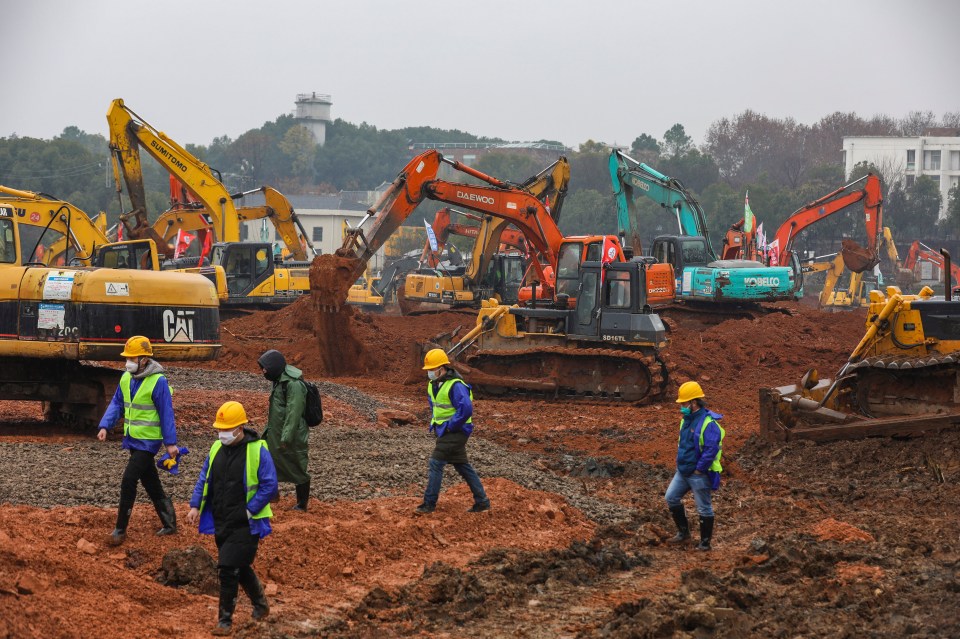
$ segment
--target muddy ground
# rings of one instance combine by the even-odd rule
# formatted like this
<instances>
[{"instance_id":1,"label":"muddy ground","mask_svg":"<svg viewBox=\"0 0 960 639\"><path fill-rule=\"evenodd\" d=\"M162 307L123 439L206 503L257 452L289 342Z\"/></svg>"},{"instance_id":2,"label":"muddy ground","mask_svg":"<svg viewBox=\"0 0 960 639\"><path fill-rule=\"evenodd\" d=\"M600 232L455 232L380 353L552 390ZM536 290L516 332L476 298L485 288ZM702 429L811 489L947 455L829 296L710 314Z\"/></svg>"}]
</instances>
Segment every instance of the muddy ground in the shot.
<instances>
[{"instance_id":1,"label":"muddy ground","mask_svg":"<svg viewBox=\"0 0 960 639\"><path fill-rule=\"evenodd\" d=\"M472 315L448 312L411 318L344 313L362 346L353 376L327 378L305 301L285 310L223 322L223 356L214 364L169 367L181 438L191 450L180 476L164 478L181 518L211 437L210 424L216 407L228 399L242 400L255 427L264 424L268 384L257 374L256 359L266 348L278 348L311 378L322 382L326 422L311 432L312 503L308 513L291 513L292 486L284 486L272 534L263 544L254 567L268 585L273 612L264 622L253 623L248 602L241 595L235 627L240 637L825 637L960 637L960 533L960 433L947 432L916 439L882 438L826 444L771 445L758 438L758 387L794 383L811 363L828 375L838 368L863 333L863 313L826 314L798 305L784 305L786 312L712 325L693 318L679 318L669 349L675 381L700 380L714 410L724 414L726 477L713 502L718 517L712 553L664 545L674 529L661 497L673 472L678 414L674 403L646 406L526 399L477 399L471 454L494 505L490 512L468 515L470 492L449 470L437 513L422 518L411 515L422 494L430 448L422 379L414 374L413 344L436 333L473 325ZM175 537L155 538L158 521L149 502L138 503L124 547L107 547L125 455L116 439L100 444L93 435L42 422L38 405L0 401L0 637L206 637L215 619L214 544L184 525Z\"/></svg>"}]
</instances>

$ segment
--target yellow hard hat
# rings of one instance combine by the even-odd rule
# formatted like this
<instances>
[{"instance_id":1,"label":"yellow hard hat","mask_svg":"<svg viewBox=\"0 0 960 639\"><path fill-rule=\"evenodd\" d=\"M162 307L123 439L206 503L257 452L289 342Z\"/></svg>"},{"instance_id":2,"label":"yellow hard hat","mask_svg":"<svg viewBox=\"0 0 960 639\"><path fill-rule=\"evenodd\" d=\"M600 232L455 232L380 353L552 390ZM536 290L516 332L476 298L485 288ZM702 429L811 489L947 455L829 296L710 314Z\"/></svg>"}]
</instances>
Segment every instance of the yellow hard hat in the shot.
<instances>
[{"instance_id":1,"label":"yellow hard hat","mask_svg":"<svg viewBox=\"0 0 960 639\"><path fill-rule=\"evenodd\" d=\"M675 403L685 403L694 399L706 397L699 383L694 381L689 381L682 384L679 388L678 397Z\"/></svg>"},{"instance_id":2,"label":"yellow hard hat","mask_svg":"<svg viewBox=\"0 0 960 639\"><path fill-rule=\"evenodd\" d=\"M423 370L432 370L444 365L448 365L450 362L446 353L443 349L436 348L429 351L425 356Z\"/></svg>"},{"instance_id":3,"label":"yellow hard hat","mask_svg":"<svg viewBox=\"0 0 960 639\"><path fill-rule=\"evenodd\" d=\"M129 358L144 356L153 356L152 346L148 338L141 336L134 336L129 338L126 342L124 349L121 354L122 357Z\"/></svg>"},{"instance_id":4,"label":"yellow hard hat","mask_svg":"<svg viewBox=\"0 0 960 639\"><path fill-rule=\"evenodd\" d=\"M230 430L247 423L248 421L244 407L238 401L228 401L218 409L215 421L213 427L219 430Z\"/></svg>"}]
</instances>

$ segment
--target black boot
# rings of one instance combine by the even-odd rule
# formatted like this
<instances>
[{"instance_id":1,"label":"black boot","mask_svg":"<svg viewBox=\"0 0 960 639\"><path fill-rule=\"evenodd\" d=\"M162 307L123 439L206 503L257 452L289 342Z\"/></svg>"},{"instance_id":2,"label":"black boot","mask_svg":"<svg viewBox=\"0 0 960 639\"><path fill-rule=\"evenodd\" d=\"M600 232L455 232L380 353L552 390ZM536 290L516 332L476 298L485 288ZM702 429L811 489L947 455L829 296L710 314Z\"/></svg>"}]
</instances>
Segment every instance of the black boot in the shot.
<instances>
[{"instance_id":1,"label":"black boot","mask_svg":"<svg viewBox=\"0 0 960 639\"><path fill-rule=\"evenodd\" d=\"M216 636L226 636L232 633L232 618L235 608L238 590L240 569L235 567L226 567L220 566L219 571L220 587L218 617L218 623L211 633Z\"/></svg>"},{"instance_id":2,"label":"black boot","mask_svg":"<svg viewBox=\"0 0 960 639\"><path fill-rule=\"evenodd\" d=\"M291 510L306 511L310 495L310 481L308 478L308 481L302 484L295 485L297 503Z\"/></svg>"},{"instance_id":3,"label":"black boot","mask_svg":"<svg viewBox=\"0 0 960 639\"><path fill-rule=\"evenodd\" d=\"M177 532L176 514L174 506L171 498L165 498L154 502L154 506L163 526L155 533L159 536L172 535Z\"/></svg>"},{"instance_id":4,"label":"black boot","mask_svg":"<svg viewBox=\"0 0 960 639\"><path fill-rule=\"evenodd\" d=\"M682 505L670 507L670 512L675 523L678 529L678 533L672 538L667 541L671 544L678 544L686 542L690 537L689 525L684 507Z\"/></svg>"},{"instance_id":5,"label":"black boot","mask_svg":"<svg viewBox=\"0 0 960 639\"><path fill-rule=\"evenodd\" d=\"M710 516L708 517L700 516L700 534L701 542L696 546L696 550L707 551L711 550L711 542L714 523L714 517Z\"/></svg>"},{"instance_id":6,"label":"black boot","mask_svg":"<svg viewBox=\"0 0 960 639\"><path fill-rule=\"evenodd\" d=\"M240 584L244 591L250 599L253 607L252 616L254 620L260 620L264 618L268 615L270 610L268 602L265 596L264 590L252 567L241 568L240 575Z\"/></svg>"},{"instance_id":7,"label":"black boot","mask_svg":"<svg viewBox=\"0 0 960 639\"><path fill-rule=\"evenodd\" d=\"M108 545L113 546L119 546L124 542L126 535L126 531L132 511L132 507L130 507L125 504L121 504L118 510L116 526L113 532L108 535L107 540Z\"/></svg>"}]
</instances>

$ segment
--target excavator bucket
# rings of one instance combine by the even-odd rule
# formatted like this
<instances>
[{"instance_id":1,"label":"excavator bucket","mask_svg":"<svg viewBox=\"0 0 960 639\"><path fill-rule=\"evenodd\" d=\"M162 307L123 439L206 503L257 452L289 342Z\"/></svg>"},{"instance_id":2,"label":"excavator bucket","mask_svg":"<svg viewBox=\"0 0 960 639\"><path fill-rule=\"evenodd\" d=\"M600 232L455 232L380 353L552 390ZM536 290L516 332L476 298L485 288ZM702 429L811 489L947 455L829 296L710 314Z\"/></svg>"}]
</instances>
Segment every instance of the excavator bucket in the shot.
<instances>
[{"instance_id":1,"label":"excavator bucket","mask_svg":"<svg viewBox=\"0 0 960 639\"><path fill-rule=\"evenodd\" d=\"M852 272L857 273L861 273L871 269L879 262L879 257L868 249L861 246L852 240L844 239L842 243L841 253L844 261L844 265Z\"/></svg>"}]
</instances>

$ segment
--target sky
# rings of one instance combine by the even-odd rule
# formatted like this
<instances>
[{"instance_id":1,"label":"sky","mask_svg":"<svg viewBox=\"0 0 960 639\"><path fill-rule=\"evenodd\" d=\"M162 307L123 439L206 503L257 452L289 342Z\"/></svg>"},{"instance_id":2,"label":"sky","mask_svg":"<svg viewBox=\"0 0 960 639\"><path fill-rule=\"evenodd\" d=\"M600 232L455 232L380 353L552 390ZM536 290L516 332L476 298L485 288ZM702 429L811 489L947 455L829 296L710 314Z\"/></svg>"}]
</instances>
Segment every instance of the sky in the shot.
<instances>
[{"instance_id":1,"label":"sky","mask_svg":"<svg viewBox=\"0 0 960 639\"><path fill-rule=\"evenodd\" d=\"M178 142L206 145L224 134L232 139L294 110L296 94L314 92L332 95L332 117L387 129L426 125L515 141L558 140L573 148L587 140L627 145L644 132L658 139L677 122L700 145L711 122L749 110L810 124L835 111L903 117L911 111L960 112L960 47L957 43L960 3L954 0L675 0L667 2L600 0L272 0L0 0L5 29L0 64L0 136L55 137L68 125L107 136L105 112L115 97Z\"/></svg>"}]
</instances>

